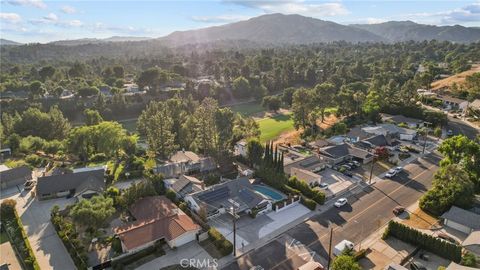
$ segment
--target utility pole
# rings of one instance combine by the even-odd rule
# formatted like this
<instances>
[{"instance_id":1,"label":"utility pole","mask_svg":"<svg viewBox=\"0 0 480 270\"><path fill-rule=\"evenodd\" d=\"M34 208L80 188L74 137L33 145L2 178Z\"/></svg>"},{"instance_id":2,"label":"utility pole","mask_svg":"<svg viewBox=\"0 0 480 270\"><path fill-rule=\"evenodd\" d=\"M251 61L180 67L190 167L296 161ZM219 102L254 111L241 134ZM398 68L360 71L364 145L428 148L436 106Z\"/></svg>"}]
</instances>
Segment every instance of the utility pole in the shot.
<instances>
[{"instance_id":1,"label":"utility pole","mask_svg":"<svg viewBox=\"0 0 480 270\"><path fill-rule=\"evenodd\" d=\"M330 232L329 248L328 253L328 259L327 270L331 269L330 268L331 258L331 253L332 241L333 231L333 227L331 227Z\"/></svg>"},{"instance_id":2,"label":"utility pole","mask_svg":"<svg viewBox=\"0 0 480 270\"><path fill-rule=\"evenodd\" d=\"M237 220L236 213L236 207L239 207L239 204L232 199L227 200L233 205L230 208L232 216L233 230L233 256L236 257L236 218Z\"/></svg>"},{"instance_id":3,"label":"utility pole","mask_svg":"<svg viewBox=\"0 0 480 270\"><path fill-rule=\"evenodd\" d=\"M423 156L425 152L427 139L428 135L428 130L429 132L428 126L432 123L428 122L424 122L425 126L426 126L424 138L424 143L422 153Z\"/></svg>"}]
</instances>

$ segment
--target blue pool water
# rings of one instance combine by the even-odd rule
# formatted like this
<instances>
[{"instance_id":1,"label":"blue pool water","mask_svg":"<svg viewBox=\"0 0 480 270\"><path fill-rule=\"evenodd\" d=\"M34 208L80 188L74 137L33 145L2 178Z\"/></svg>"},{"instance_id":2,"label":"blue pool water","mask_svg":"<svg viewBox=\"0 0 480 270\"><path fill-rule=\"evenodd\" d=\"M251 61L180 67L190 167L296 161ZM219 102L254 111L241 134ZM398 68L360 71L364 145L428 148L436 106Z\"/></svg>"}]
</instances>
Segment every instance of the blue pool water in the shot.
<instances>
[{"instance_id":1,"label":"blue pool water","mask_svg":"<svg viewBox=\"0 0 480 270\"><path fill-rule=\"evenodd\" d=\"M285 196L274 190L270 188L264 186L258 185L253 185L253 189L258 192L270 198L275 201L279 201L285 198Z\"/></svg>"}]
</instances>

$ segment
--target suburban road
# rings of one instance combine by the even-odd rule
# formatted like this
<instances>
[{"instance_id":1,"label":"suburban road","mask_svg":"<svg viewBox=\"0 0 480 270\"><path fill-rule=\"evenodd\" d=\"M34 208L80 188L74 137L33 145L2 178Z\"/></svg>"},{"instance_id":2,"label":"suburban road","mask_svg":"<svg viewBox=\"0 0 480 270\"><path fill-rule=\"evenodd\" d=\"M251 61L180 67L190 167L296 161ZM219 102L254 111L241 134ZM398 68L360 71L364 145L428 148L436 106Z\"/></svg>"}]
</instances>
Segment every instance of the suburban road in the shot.
<instances>
[{"instance_id":1,"label":"suburban road","mask_svg":"<svg viewBox=\"0 0 480 270\"><path fill-rule=\"evenodd\" d=\"M471 139L475 139L477 135L479 135L480 134L479 130L476 129L464 123L460 119L456 119L451 117L448 117L449 122L448 124L448 128L451 129L454 135L458 135L462 134L466 136Z\"/></svg>"},{"instance_id":2,"label":"suburban road","mask_svg":"<svg viewBox=\"0 0 480 270\"><path fill-rule=\"evenodd\" d=\"M347 195L349 204L339 209L332 208L296 226L282 234L267 244L250 252L228 265L223 269L249 269L255 266L260 266L264 269L296 269L311 258L303 252L295 252L298 245L303 250L307 249L310 253L315 252L314 257L326 266L326 261L328 257L328 247L330 228L333 228L333 236L332 247L344 239L351 241L357 245L369 235L378 229L394 217L392 210L396 205L408 206L416 202L419 198L431 185L433 176L437 169L441 157L432 153L404 167L404 172L390 180L381 180L370 187L366 187L361 193Z\"/></svg>"}]
</instances>

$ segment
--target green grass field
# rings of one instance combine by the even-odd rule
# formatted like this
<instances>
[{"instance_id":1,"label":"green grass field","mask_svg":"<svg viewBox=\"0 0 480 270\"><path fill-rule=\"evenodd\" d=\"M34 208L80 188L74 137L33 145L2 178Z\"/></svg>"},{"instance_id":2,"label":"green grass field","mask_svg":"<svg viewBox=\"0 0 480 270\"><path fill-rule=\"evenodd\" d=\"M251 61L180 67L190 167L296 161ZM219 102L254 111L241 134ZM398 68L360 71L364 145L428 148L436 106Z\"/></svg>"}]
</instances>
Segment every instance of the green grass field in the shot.
<instances>
[{"instance_id":1,"label":"green grass field","mask_svg":"<svg viewBox=\"0 0 480 270\"><path fill-rule=\"evenodd\" d=\"M249 116L262 112L266 111L265 110L261 105L260 102L254 101L256 102L252 102L238 105L230 106L230 108L233 112L238 113L239 113L243 116Z\"/></svg>"},{"instance_id":2,"label":"green grass field","mask_svg":"<svg viewBox=\"0 0 480 270\"><path fill-rule=\"evenodd\" d=\"M261 133L260 137L260 141L263 142L273 140L278 137L281 133L293 130L294 128L293 120L291 115L279 115L270 118L266 118L256 121L258 122Z\"/></svg>"}]
</instances>

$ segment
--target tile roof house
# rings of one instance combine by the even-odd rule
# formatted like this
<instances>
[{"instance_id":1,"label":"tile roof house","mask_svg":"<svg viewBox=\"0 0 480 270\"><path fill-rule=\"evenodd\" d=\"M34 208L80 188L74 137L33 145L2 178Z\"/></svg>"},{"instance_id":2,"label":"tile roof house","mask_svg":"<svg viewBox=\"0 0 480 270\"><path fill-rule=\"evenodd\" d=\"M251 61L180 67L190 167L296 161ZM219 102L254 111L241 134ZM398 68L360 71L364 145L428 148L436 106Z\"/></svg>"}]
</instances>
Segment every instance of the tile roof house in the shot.
<instances>
[{"instance_id":1,"label":"tile roof house","mask_svg":"<svg viewBox=\"0 0 480 270\"><path fill-rule=\"evenodd\" d=\"M331 167L343 161L354 159L362 162L365 164L371 162L373 159L373 155L367 151L350 145L346 143L343 144L326 147L319 149L320 157L322 161L327 162Z\"/></svg>"},{"instance_id":2,"label":"tile roof house","mask_svg":"<svg viewBox=\"0 0 480 270\"><path fill-rule=\"evenodd\" d=\"M6 170L4 170L0 171L0 190L2 190L16 186L24 184L27 181L32 179L32 171L26 166L22 166L20 167L9 169L8 166Z\"/></svg>"},{"instance_id":3,"label":"tile roof house","mask_svg":"<svg viewBox=\"0 0 480 270\"><path fill-rule=\"evenodd\" d=\"M124 252L133 252L138 251L152 245L163 238L171 248L178 247L195 240L200 228L195 222L172 202L164 196L153 196L143 198L134 203L128 210L135 219L134 221L114 229L122 244L122 248Z\"/></svg>"},{"instance_id":4,"label":"tile roof house","mask_svg":"<svg viewBox=\"0 0 480 270\"><path fill-rule=\"evenodd\" d=\"M480 230L480 215L470 211L454 206L453 205L450 209L441 216L443 219L444 225L459 231L469 234L476 230Z\"/></svg>"},{"instance_id":5,"label":"tile roof house","mask_svg":"<svg viewBox=\"0 0 480 270\"><path fill-rule=\"evenodd\" d=\"M189 194L201 191L205 189L205 185L203 181L191 176L183 175L182 175L177 179L168 179L164 180L165 186L165 188L170 189L174 191L178 198L182 198L182 199L188 194Z\"/></svg>"},{"instance_id":6,"label":"tile roof house","mask_svg":"<svg viewBox=\"0 0 480 270\"><path fill-rule=\"evenodd\" d=\"M247 177L242 177L209 187L209 189L185 196L185 200L191 209L198 213L203 209L205 209L207 213L207 218L215 217L224 213L231 207L235 206L237 213L249 213L254 208L258 210L258 214L271 210L271 200L254 190L252 185Z\"/></svg>"},{"instance_id":7,"label":"tile roof house","mask_svg":"<svg viewBox=\"0 0 480 270\"><path fill-rule=\"evenodd\" d=\"M209 157L202 157L193 152L189 151L179 151L172 155L167 163L156 165L158 166L154 169L156 173L161 174L167 178L178 177L183 174L201 173L211 171L217 168L216 164L213 158Z\"/></svg>"},{"instance_id":8,"label":"tile roof house","mask_svg":"<svg viewBox=\"0 0 480 270\"><path fill-rule=\"evenodd\" d=\"M105 189L105 181L104 177L105 171L104 167L99 169L53 175L41 177L37 179L36 193L40 200L45 199L69 196L75 197L78 199L90 198L95 195L102 193Z\"/></svg>"}]
</instances>

